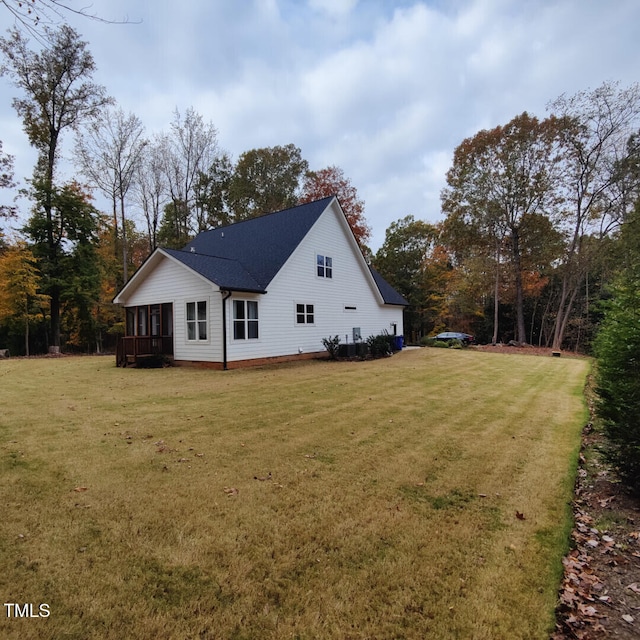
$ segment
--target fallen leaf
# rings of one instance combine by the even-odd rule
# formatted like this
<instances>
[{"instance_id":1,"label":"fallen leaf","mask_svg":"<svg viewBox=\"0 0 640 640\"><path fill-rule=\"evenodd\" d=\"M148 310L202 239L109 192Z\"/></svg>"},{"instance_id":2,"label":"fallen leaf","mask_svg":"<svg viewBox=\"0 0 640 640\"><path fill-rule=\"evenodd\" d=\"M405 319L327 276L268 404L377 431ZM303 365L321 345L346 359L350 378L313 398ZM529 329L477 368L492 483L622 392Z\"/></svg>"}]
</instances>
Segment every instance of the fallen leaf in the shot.
<instances>
[{"instance_id":1,"label":"fallen leaf","mask_svg":"<svg viewBox=\"0 0 640 640\"><path fill-rule=\"evenodd\" d=\"M520 520L524 520L526 519L524 514L518 511L516 511L515 514L516 518Z\"/></svg>"},{"instance_id":2,"label":"fallen leaf","mask_svg":"<svg viewBox=\"0 0 640 640\"><path fill-rule=\"evenodd\" d=\"M624 621L630 624L634 624L634 620L633 616L626 614L625 614L621 616Z\"/></svg>"},{"instance_id":3,"label":"fallen leaf","mask_svg":"<svg viewBox=\"0 0 640 640\"><path fill-rule=\"evenodd\" d=\"M636 593L640 593L640 586L637 584L639 583L633 583L629 585L628 584L627 589L629 589Z\"/></svg>"},{"instance_id":4,"label":"fallen leaf","mask_svg":"<svg viewBox=\"0 0 640 640\"><path fill-rule=\"evenodd\" d=\"M238 495L239 492L237 488L231 487L224 487L223 490L226 494L230 497Z\"/></svg>"},{"instance_id":5,"label":"fallen leaf","mask_svg":"<svg viewBox=\"0 0 640 640\"><path fill-rule=\"evenodd\" d=\"M581 614L585 616L592 617L597 617L598 613L596 609L592 606L579 604L578 609Z\"/></svg>"},{"instance_id":6,"label":"fallen leaf","mask_svg":"<svg viewBox=\"0 0 640 640\"><path fill-rule=\"evenodd\" d=\"M74 493L75 492L83 492L88 490L88 487L80 486L73 488Z\"/></svg>"}]
</instances>

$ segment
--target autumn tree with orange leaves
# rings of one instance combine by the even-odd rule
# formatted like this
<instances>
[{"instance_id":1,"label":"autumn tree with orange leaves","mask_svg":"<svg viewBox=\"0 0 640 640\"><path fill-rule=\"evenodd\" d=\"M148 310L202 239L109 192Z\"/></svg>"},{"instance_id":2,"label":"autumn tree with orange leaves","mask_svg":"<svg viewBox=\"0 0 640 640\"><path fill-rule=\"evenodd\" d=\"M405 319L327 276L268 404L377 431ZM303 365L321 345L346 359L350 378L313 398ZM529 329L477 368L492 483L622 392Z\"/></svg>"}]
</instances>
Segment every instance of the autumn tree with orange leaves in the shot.
<instances>
[{"instance_id":1,"label":"autumn tree with orange leaves","mask_svg":"<svg viewBox=\"0 0 640 640\"><path fill-rule=\"evenodd\" d=\"M471 138L465 140L455 149L453 165L447 174L447 186L442 195L443 211L451 221L456 219L458 229L472 230L472 235L486 240L485 254L494 258L495 272L495 299L497 304L499 292L500 270L506 268L513 283L516 324L515 328L516 342L527 343L524 310L525 275L527 271L523 253L529 237L540 224L540 216L544 217L554 208L555 188L560 157L557 147L563 124L553 117L541 121L525 112L503 126L481 131Z\"/></svg>"},{"instance_id":2,"label":"autumn tree with orange leaves","mask_svg":"<svg viewBox=\"0 0 640 640\"><path fill-rule=\"evenodd\" d=\"M320 170L307 172L304 179L300 205L330 196L335 195L338 199L356 239L360 247L366 254L370 253L367 244L371 236L371 231L364 216L364 203L358 196L356 189L345 175L342 169L334 165Z\"/></svg>"}]
</instances>

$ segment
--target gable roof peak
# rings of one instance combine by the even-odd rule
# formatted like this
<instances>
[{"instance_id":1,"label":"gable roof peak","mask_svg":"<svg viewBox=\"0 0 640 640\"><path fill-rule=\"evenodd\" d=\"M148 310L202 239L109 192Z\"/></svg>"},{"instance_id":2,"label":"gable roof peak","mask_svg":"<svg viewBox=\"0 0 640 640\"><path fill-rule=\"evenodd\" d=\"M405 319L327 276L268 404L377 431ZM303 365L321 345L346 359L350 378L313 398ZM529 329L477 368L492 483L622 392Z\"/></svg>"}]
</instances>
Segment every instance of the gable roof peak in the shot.
<instances>
[{"instance_id":1,"label":"gable roof peak","mask_svg":"<svg viewBox=\"0 0 640 640\"><path fill-rule=\"evenodd\" d=\"M186 257L196 255L213 259L233 261L242 272L249 274L257 284L254 290L264 292L273 278L336 196L330 196L318 200L201 232L179 252L171 252L174 257L186 263ZM210 272L208 277L221 286L223 282L210 277Z\"/></svg>"}]
</instances>

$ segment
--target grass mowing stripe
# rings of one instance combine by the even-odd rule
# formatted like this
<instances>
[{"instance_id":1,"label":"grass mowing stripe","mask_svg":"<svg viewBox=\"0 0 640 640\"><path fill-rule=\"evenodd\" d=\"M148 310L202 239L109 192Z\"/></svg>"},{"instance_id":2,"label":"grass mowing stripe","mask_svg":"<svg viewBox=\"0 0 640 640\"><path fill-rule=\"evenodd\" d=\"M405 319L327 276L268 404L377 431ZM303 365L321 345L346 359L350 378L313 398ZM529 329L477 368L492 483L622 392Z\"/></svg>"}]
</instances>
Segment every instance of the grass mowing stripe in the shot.
<instances>
[{"instance_id":1,"label":"grass mowing stripe","mask_svg":"<svg viewBox=\"0 0 640 640\"><path fill-rule=\"evenodd\" d=\"M359 363L310 363L228 372L189 369L119 370L103 357L5 361L0 366L2 404L8 408L0 421L0 481L5 517L0 525L0 584L5 601L52 602L48 620L0 619L0 635L7 638L286 638L544 638L552 624L558 571L566 540L571 479L584 413L581 392L589 362L447 350L405 351L389 359Z\"/></svg>"}]
</instances>

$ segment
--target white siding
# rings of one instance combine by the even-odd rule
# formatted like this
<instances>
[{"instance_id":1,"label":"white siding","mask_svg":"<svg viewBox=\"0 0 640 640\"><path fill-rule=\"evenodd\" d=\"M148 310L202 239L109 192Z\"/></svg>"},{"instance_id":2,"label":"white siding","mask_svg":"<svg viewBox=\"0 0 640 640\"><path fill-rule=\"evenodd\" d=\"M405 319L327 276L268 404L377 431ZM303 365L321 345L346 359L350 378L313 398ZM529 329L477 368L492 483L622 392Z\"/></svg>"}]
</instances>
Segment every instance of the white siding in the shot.
<instances>
[{"instance_id":1,"label":"white siding","mask_svg":"<svg viewBox=\"0 0 640 640\"><path fill-rule=\"evenodd\" d=\"M363 340L386 331L392 334L394 323L398 334L403 334L402 307L384 305L341 211L335 204L325 211L268 287L268 293L264 295L250 295L234 294L233 299L258 299L260 336L258 340L233 340L232 305L228 302L228 361L323 351L322 339L338 334L345 343L345 335L352 343L352 329L359 326ZM314 325L296 325L296 303L314 304ZM333 275L332 279L318 277L316 270L316 254L332 257ZM345 306L356 307L346 312Z\"/></svg>"},{"instance_id":2,"label":"white siding","mask_svg":"<svg viewBox=\"0 0 640 640\"><path fill-rule=\"evenodd\" d=\"M174 350L175 360L222 362L222 311L221 294L217 286L207 281L172 259L161 256L157 265L132 293L126 302L126 307L142 305L173 302ZM204 300L207 302L208 317L207 340L195 342L187 340L186 325L186 303Z\"/></svg>"}]
</instances>

